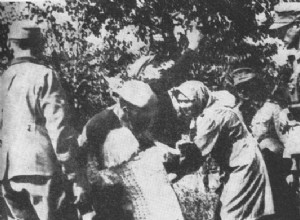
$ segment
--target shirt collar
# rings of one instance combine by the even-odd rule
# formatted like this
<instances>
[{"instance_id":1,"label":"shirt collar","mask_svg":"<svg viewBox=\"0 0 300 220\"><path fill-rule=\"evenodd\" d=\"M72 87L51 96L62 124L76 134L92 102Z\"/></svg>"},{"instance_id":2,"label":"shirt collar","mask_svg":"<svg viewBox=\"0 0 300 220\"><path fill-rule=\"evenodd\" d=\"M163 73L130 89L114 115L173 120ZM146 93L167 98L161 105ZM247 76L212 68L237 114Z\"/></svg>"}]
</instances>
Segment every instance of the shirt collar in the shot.
<instances>
[{"instance_id":1,"label":"shirt collar","mask_svg":"<svg viewBox=\"0 0 300 220\"><path fill-rule=\"evenodd\" d=\"M10 62L10 66L12 65L28 62L34 63L38 63L38 62L37 58L32 56L27 56L29 57L19 57L15 58Z\"/></svg>"}]
</instances>

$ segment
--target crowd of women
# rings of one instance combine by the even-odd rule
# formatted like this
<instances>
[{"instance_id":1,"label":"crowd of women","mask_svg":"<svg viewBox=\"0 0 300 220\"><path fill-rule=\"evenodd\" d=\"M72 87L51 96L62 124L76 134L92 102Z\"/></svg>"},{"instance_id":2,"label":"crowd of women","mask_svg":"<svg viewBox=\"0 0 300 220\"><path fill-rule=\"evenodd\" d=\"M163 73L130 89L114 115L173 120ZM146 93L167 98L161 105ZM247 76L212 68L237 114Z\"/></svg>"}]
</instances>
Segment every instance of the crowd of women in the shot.
<instances>
[{"instance_id":1,"label":"crowd of women","mask_svg":"<svg viewBox=\"0 0 300 220\"><path fill-rule=\"evenodd\" d=\"M33 44L31 35L37 32L37 28L19 26L16 30L12 29L9 40L14 51L14 60L1 79L2 96L1 139L2 172L1 181L8 216L13 219L57 219L66 215L66 210L54 213L57 206L64 207L61 186L66 185L60 176L67 176L69 180L74 181L73 192L81 218L87 219L114 220L144 219L152 220L211 219L233 220L274 219L299 219L299 211L297 207L295 184L295 172L297 160L293 155L297 153L297 141L292 137L300 124L291 118L283 93L279 89L268 92L256 72L249 68L241 68L234 71L228 78L232 86L229 90L212 91L199 80L184 80L184 74L202 37L200 32L196 30L191 35L189 48L171 68L153 68L150 57L133 65L131 69L140 80L127 81L112 91L117 100L116 104L98 113L89 120L75 142L66 122L64 107L65 103L58 80L48 67L38 64L31 51ZM186 184L195 194L185 194L191 201L188 208L180 193L181 185ZM201 200L201 195L212 195L207 201ZM155 71L154 78L146 75L151 71ZM61 171L55 169L57 162L60 162ZM68 219L76 219L70 214ZM193 216L188 212L194 212Z\"/></svg>"}]
</instances>

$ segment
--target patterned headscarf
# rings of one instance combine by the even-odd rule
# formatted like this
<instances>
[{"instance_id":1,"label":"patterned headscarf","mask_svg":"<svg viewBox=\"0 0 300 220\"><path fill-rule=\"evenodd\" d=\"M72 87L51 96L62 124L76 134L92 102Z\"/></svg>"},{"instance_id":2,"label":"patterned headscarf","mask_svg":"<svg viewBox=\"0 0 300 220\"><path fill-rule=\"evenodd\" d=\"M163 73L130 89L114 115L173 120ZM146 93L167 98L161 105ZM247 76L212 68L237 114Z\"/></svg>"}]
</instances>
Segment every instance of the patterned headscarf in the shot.
<instances>
[{"instance_id":1,"label":"patterned headscarf","mask_svg":"<svg viewBox=\"0 0 300 220\"><path fill-rule=\"evenodd\" d=\"M202 112L204 108L205 108L212 104L213 98L211 92L202 82L194 80L190 80L183 83L178 87L173 88L171 91L172 95L177 99L179 94L181 94L190 100L194 101L195 103L199 108L200 112Z\"/></svg>"}]
</instances>

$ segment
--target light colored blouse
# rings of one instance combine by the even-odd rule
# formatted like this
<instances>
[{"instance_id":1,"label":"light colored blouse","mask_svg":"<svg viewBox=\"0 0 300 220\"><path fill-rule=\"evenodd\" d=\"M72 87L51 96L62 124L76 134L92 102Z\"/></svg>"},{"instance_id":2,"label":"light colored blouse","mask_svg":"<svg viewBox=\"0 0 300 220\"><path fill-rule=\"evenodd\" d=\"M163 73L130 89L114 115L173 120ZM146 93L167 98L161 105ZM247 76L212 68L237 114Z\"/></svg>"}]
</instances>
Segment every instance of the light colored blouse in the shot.
<instances>
[{"instance_id":1,"label":"light colored blouse","mask_svg":"<svg viewBox=\"0 0 300 220\"><path fill-rule=\"evenodd\" d=\"M253 119L251 124L252 132L254 136L260 143L261 148L268 148L272 151L282 153L284 147L283 145L286 141L286 136L281 132L280 125L280 113L283 109L277 103L267 100L261 108L257 112Z\"/></svg>"},{"instance_id":2,"label":"light colored blouse","mask_svg":"<svg viewBox=\"0 0 300 220\"><path fill-rule=\"evenodd\" d=\"M220 199L222 203L221 212L221 219L231 220L236 219L257 219L265 215L273 214L274 210L273 199L266 167L258 145L256 141L248 131L245 125L235 111L229 108L213 105L204 110L202 114L196 119L196 135L194 138L194 142L201 151L203 156L210 155L219 163L221 167L227 174L222 193Z\"/></svg>"}]
</instances>

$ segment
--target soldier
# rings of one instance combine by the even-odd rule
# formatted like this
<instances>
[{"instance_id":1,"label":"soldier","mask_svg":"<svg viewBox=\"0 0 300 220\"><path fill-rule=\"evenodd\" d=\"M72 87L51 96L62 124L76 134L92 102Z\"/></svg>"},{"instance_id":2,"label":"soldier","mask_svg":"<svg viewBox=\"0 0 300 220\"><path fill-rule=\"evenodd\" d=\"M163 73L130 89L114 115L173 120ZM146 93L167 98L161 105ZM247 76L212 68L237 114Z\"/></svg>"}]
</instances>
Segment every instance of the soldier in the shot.
<instances>
[{"instance_id":1,"label":"soldier","mask_svg":"<svg viewBox=\"0 0 300 220\"><path fill-rule=\"evenodd\" d=\"M42 49L40 28L28 21L17 21L10 26L8 42L14 58L11 62L9 67L4 73L1 79L0 117L2 146L0 148L0 178L3 190L3 194L8 210L8 214L11 219L23 219L28 220L39 219L44 220L57 219L76 219L77 214L75 209L70 208L67 202L68 196L67 190L72 191L72 184L74 188L76 203L84 198L83 175L79 175L79 168L75 159L77 147L76 132L69 126L68 109L65 95L59 81L58 77L53 69L42 64L37 58ZM69 208L67 212L61 208Z\"/></svg>"},{"instance_id":2,"label":"soldier","mask_svg":"<svg viewBox=\"0 0 300 220\"><path fill-rule=\"evenodd\" d=\"M175 111L172 106L172 102L168 92L171 88L180 84L189 78L188 73L196 59L200 44L203 42L204 36L197 26L196 22L192 22L192 26L191 30L188 30L185 37L188 44L186 49L183 54L176 59L163 62L160 61L159 56L148 56L142 57L128 67L128 74L132 77L139 78L148 84L157 96L158 100L158 115L151 131L154 137L159 141L169 146L174 147L177 140L179 139L184 127L186 127L183 121L178 119ZM176 27L174 33L177 37L176 31Z\"/></svg>"}]
</instances>

